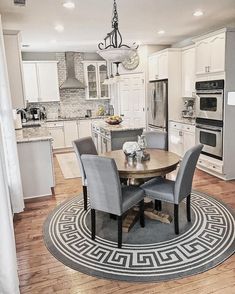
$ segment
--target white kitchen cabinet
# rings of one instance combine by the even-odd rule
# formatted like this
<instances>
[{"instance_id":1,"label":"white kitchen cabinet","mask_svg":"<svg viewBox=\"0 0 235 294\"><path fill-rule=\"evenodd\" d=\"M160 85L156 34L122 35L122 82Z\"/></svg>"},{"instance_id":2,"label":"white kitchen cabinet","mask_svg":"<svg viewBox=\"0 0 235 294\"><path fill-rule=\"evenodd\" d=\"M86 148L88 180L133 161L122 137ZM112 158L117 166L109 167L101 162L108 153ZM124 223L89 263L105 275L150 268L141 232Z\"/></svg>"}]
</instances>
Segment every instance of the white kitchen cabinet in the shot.
<instances>
[{"instance_id":1,"label":"white kitchen cabinet","mask_svg":"<svg viewBox=\"0 0 235 294\"><path fill-rule=\"evenodd\" d=\"M65 147L72 147L72 141L77 140L79 135L77 121L64 121L64 131L65 143Z\"/></svg>"},{"instance_id":2,"label":"white kitchen cabinet","mask_svg":"<svg viewBox=\"0 0 235 294\"><path fill-rule=\"evenodd\" d=\"M37 102L39 101L39 97L38 80L37 75L36 64L34 63L24 63L23 67L24 73L25 91L25 96L27 101L30 102Z\"/></svg>"},{"instance_id":3,"label":"white kitchen cabinet","mask_svg":"<svg viewBox=\"0 0 235 294\"><path fill-rule=\"evenodd\" d=\"M152 81L160 79L167 79L168 77L168 52L165 51L161 53L155 53L149 57L148 64L149 62L149 81Z\"/></svg>"},{"instance_id":4,"label":"white kitchen cabinet","mask_svg":"<svg viewBox=\"0 0 235 294\"><path fill-rule=\"evenodd\" d=\"M103 83L107 75L107 67L106 62L102 61L85 61L83 62L84 66L84 73L86 88L86 99L90 100L91 99L109 99L109 87L108 85L104 85Z\"/></svg>"},{"instance_id":5,"label":"white kitchen cabinet","mask_svg":"<svg viewBox=\"0 0 235 294\"><path fill-rule=\"evenodd\" d=\"M7 66L9 81L11 95L12 107L14 109L21 108L25 108L25 99L24 86L23 77L22 62L20 44L21 44L19 31L4 31L3 34L5 50Z\"/></svg>"},{"instance_id":6,"label":"white kitchen cabinet","mask_svg":"<svg viewBox=\"0 0 235 294\"><path fill-rule=\"evenodd\" d=\"M53 144L53 149L65 148L65 139L64 130L64 126L63 122L56 122L54 123L47 123L46 125L49 131L50 136L53 138L53 141L52 146Z\"/></svg>"},{"instance_id":7,"label":"white kitchen cabinet","mask_svg":"<svg viewBox=\"0 0 235 294\"><path fill-rule=\"evenodd\" d=\"M195 48L193 47L189 47L191 48L186 48L182 50L182 97L192 97L194 92L195 92Z\"/></svg>"},{"instance_id":8,"label":"white kitchen cabinet","mask_svg":"<svg viewBox=\"0 0 235 294\"><path fill-rule=\"evenodd\" d=\"M51 140L37 140L39 141L19 142L17 144L21 175L23 189L24 199L46 196L48 196L52 194L51 188L55 187L54 171L53 162L53 158L51 144Z\"/></svg>"},{"instance_id":9,"label":"white kitchen cabinet","mask_svg":"<svg viewBox=\"0 0 235 294\"><path fill-rule=\"evenodd\" d=\"M23 65L24 73L24 81L26 93L26 99L30 102L40 102L59 101L59 85L58 78L57 61L24 61Z\"/></svg>"},{"instance_id":10,"label":"white kitchen cabinet","mask_svg":"<svg viewBox=\"0 0 235 294\"><path fill-rule=\"evenodd\" d=\"M77 124L78 126L78 130L79 138L82 138L87 137L92 135L91 128L91 120L80 120L80 122L79 120Z\"/></svg>"},{"instance_id":11,"label":"white kitchen cabinet","mask_svg":"<svg viewBox=\"0 0 235 294\"><path fill-rule=\"evenodd\" d=\"M176 122L170 122L169 125L169 151L170 151L177 154L181 157L183 157L187 150L188 150L194 146L195 146L195 126L188 124Z\"/></svg>"},{"instance_id":12,"label":"white kitchen cabinet","mask_svg":"<svg viewBox=\"0 0 235 294\"><path fill-rule=\"evenodd\" d=\"M49 62L38 62L37 65L37 71L39 87L39 101L41 102L54 101L59 101L59 88L58 75L57 62L55 61L51 61Z\"/></svg>"},{"instance_id":13,"label":"white kitchen cabinet","mask_svg":"<svg viewBox=\"0 0 235 294\"><path fill-rule=\"evenodd\" d=\"M195 49L196 47L196 75L208 75L226 71L225 70L225 33L220 33L220 34L210 37L202 39L196 42Z\"/></svg>"}]
</instances>

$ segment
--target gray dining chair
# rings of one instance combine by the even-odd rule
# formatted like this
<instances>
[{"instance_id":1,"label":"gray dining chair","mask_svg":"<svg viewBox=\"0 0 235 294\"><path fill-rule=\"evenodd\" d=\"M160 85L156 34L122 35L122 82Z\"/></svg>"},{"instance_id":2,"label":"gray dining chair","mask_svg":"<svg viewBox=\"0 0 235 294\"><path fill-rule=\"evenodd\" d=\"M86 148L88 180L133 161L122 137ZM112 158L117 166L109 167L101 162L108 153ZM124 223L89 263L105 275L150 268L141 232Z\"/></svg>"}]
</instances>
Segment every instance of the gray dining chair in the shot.
<instances>
[{"instance_id":1,"label":"gray dining chair","mask_svg":"<svg viewBox=\"0 0 235 294\"><path fill-rule=\"evenodd\" d=\"M190 201L192 186L193 177L198 159L202 149L204 145L200 144L188 150L185 154L181 162L177 175L176 180L174 181L158 177L147 182L140 187L145 190L145 195L151 198L175 204L174 205L174 218L175 234L179 234L179 221L178 217L179 211L179 205L182 200L186 197L187 215L187 219L190 223L191 219Z\"/></svg>"},{"instance_id":2,"label":"gray dining chair","mask_svg":"<svg viewBox=\"0 0 235 294\"><path fill-rule=\"evenodd\" d=\"M168 150L168 139L167 132L155 131L147 131L143 132L144 137L145 135L146 141L146 147L151 149L154 148L160 149L163 150ZM160 200L155 200L154 202L155 208L157 211L161 211L162 209L162 204Z\"/></svg>"},{"instance_id":3,"label":"gray dining chair","mask_svg":"<svg viewBox=\"0 0 235 294\"><path fill-rule=\"evenodd\" d=\"M84 206L84 210L87 210L87 184L86 173L85 175L83 164L81 160L81 156L84 154L89 154L96 155L98 154L94 143L91 137L87 137L79 139L73 141L72 143L77 157L80 169L80 171L82 179L83 190Z\"/></svg>"},{"instance_id":4,"label":"gray dining chair","mask_svg":"<svg viewBox=\"0 0 235 294\"><path fill-rule=\"evenodd\" d=\"M167 132L155 131L146 131L142 134L145 135L147 146L145 147L150 148L155 148L165 150L169 149L168 148Z\"/></svg>"},{"instance_id":5,"label":"gray dining chair","mask_svg":"<svg viewBox=\"0 0 235 294\"><path fill-rule=\"evenodd\" d=\"M87 179L88 191L90 201L91 213L91 236L93 240L95 240L96 222L95 214L96 210L111 214L117 217L118 221L118 247L121 248L122 244L122 218L124 213L134 206L139 203L140 207L140 223L141 227L145 227L144 214L144 192L141 188L134 186L125 186L121 185L116 164L114 159L93 155L82 155L81 157Z\"/></svg>"}]
</instances>

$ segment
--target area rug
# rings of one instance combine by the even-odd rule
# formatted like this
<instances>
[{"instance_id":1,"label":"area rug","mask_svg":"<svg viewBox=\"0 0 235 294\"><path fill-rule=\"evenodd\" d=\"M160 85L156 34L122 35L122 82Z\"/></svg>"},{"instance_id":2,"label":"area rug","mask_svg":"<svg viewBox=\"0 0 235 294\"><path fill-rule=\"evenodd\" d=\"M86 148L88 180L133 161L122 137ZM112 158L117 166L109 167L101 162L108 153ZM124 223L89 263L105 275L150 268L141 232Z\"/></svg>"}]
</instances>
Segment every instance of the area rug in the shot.
<instances>
[{"instance_id":1,"label":"area rug","mask_svg":"<svg viewBox=\"0 0 235 294\"><path fill-rule=\"evenodd\" d=\"M83 202L81 195L71 199L63 203L51 212L44 224L44 237L45 245L54 257L69 267L86 274L102 278L133 282L143 282L166 281L196 274L206 271L218 265L232 255L235 249L235 231L234 212L221 202L210 196L194 191L192 195L192 222L188 223L186 218L185 203L181 203L179 212L180 220L180 235L176 236L174 232L174 224L163 224L155 220L146 219L145 228L141 228L138 221L129 233L123 233L123 245L121 249L117 249L117 220L110 219L109 215L101 212L97 212L96 241L90 239L90 210L84 211ZM163 204L163 210L173 215L172 205Z\"/></svg>"},{"instance_id":2,"label":"area rug","mask_svg":"<svg viewBox=\"0 0 235 294\"><path fill-rule=\"evenodd\" d=\"M61 154L56 154L56 157L58 161L60 168L65 179L67 179L81 177L80 173L80 169L78 163L75 153L65 153Z\"/></svg>"}]
</instances>

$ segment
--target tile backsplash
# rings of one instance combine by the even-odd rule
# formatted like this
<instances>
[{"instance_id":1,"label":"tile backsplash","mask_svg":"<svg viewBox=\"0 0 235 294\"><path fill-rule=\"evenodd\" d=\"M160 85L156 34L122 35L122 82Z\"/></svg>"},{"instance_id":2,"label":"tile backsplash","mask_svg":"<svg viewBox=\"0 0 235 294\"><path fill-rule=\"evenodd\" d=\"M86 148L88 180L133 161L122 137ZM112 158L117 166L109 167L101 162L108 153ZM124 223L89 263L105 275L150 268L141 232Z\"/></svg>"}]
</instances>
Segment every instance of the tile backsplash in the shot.
<instances>
[{"instance_id":1,"label":"tile backsplash","mask_svg":"<svg viewBox=\"0 0 235 294\"><path fill-rule=\"evenodd\" d=\"M87 108L92 111L92 115L96 115L99 106L101 105L105 107L109 102L107 101L91 101L85 99L85 90L81 89L60 89L60 101L58 102L29 103L29 106L37 106L41 105L45 107L47 113L47 117L53 119L59 116L67 118L82 116L85 116ZM61 86L66 79L66 70L65 53L64 52L60 53L55 53L56 59L58 62L58 70L59 86ZM82 61L84 60L84 54L76 52L74 57L76 78L84 83L84 70Z\"/></svg>"}]
</instances>

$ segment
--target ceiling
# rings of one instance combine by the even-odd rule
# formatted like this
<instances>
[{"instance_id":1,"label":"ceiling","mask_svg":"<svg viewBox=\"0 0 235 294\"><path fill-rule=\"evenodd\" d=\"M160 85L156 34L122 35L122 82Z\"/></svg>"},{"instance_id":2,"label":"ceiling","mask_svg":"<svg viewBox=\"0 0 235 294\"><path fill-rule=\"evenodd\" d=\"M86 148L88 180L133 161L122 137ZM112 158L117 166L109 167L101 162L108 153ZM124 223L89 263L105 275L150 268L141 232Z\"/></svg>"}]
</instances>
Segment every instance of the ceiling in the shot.
<instances>
[{"instance_id":1,"label":"ceiling","mask_svg":"<svg viewBox=\"0 0 235 294\"><path fill-rule=\"evenodd\" d=\"M13 0L0 0L0 14L2 15L3 29L21 30L22 34L22 43L31 46L27 48L23 48L23 51L96 51L97 45L111 29L111 21L113 0L72 0L75 4L75 9L71 10L64 8L62 5L65 0L27 0L26 7L13 6ZM119 17L119 27L123 37L124 43L128 44L135 41L142 44L157 44L161 45L179 42L190 37L223 27L233 23L235 27L235 0L127 0L117 0ZM193 12L200 8L205 14L199 17L192 16ZM64 26L64 32L59 32L55 31L54 26L60 24ZM157 34L159 30L164 30L165 34L161 35Z\"/></svg>"}]
</instances>

